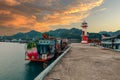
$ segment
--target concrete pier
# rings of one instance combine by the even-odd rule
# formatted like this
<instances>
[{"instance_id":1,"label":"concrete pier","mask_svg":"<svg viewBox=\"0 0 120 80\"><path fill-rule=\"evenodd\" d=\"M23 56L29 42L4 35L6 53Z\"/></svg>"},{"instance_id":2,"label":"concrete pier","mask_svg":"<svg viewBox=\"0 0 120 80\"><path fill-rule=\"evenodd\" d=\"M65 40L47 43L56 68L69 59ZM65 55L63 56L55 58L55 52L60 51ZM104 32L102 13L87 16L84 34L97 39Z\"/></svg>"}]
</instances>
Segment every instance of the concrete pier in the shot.
<instances>
[{"instance_id":1,"label":"concrete pier","mask_svg":"<svg viewBox=\"0 0 120 80\"><path fill-rule=\"evenodd\" d=\"M101 48L97 47L93 47L86 44L75 43L71 45L73 46L72 47L71 49L62 59L46 77L45 80L120 80L120 52L116 52L109 50L102 50Z\"/></svg>"}]
</instances>

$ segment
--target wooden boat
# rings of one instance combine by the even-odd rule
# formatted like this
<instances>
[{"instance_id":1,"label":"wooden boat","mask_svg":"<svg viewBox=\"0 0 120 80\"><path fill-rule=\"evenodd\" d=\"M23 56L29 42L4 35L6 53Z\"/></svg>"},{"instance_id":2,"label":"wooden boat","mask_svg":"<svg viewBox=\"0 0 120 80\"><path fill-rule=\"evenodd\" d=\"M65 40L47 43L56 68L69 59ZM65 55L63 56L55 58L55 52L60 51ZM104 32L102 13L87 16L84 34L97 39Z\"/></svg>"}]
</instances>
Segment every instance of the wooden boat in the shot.
<instances>
[{"instance_id":1,"label":"wooden boat","mask_svg":"<svg viewBox=\"0 0 120 80\"><path fill-rule=\"evenodd\" d=\"M59 56L62 52L62 51L65 47L66 46L68 45L60 39L58 40L54 38L49 38L48 35L43 35L43 38L35 42L28 43L27 45L27 49L25 53L25 60L33 61L37 61L44 62L49 60L53 58L54 57L55 57Z\"/></svg>"}]
</instances>

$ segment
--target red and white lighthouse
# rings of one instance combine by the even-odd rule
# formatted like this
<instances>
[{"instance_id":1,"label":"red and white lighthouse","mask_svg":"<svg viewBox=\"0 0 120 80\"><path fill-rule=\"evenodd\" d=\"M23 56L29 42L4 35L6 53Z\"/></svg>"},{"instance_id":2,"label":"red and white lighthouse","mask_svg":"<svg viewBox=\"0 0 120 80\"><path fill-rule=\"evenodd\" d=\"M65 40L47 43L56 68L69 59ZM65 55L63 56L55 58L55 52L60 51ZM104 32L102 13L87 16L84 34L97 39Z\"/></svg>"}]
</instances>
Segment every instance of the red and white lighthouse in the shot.
<instances>
[{"instance_id":1,"label":"red and white lighthouse","mask_svg":"<svg viewBox=\"0 0 120 80\"><path fill-rule=\"evenodd\" d=\"M87 22L83 21L85 22L82 22L81 28L82 26L82 36L81 34L82 39L81 43L86 44L88 43L88 38L87 29L88 25L87 27Z\"/></svg>"}]
</instances>

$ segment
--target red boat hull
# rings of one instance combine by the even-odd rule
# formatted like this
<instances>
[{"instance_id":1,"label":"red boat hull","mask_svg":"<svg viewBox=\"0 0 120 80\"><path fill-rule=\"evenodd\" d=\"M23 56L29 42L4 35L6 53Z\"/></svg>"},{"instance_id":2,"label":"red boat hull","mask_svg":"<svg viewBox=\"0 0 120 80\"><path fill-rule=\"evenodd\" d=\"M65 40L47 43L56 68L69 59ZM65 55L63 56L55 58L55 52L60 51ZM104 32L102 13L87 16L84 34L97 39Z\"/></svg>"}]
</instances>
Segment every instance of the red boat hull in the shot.
<instances>
[{"instance_id":1,"label":"red boat hull","mask_svg":"<svg viewBox=\"0 0 120 80\"><path fill-rule=\"evenodd\" d=\"M24 60L34 61L41 62L45 62L51 59L52 58L49 58L45 59L26 59Z\"/></svg>"}]
</instances>

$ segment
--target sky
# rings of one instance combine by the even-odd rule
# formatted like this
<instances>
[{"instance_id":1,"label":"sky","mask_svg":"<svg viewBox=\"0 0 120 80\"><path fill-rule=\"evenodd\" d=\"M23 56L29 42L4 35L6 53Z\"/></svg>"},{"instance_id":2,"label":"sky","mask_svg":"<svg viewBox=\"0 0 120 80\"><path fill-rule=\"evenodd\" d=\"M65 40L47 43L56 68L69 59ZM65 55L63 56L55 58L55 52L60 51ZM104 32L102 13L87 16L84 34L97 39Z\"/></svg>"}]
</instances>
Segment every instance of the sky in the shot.
<instances>
[{"instance_id":1,"label":"sky","mask_svg":"<svg viewBox=\"0 0 120 80\"><path fill-rule=\"evenodd\" d=\"M12 35L19 32L27 32L31 30L35 30L41 32L45 32L51 30L59 29L60 28L64 28L68 29L73 28L77 28L81 29L81 23L85 20L88 24L88 32L92 32L109 31L115 31L120 30L120 7L119 2L120 4L120 0L0 0L0 35Z\"/></svg>"}]
</instances>

